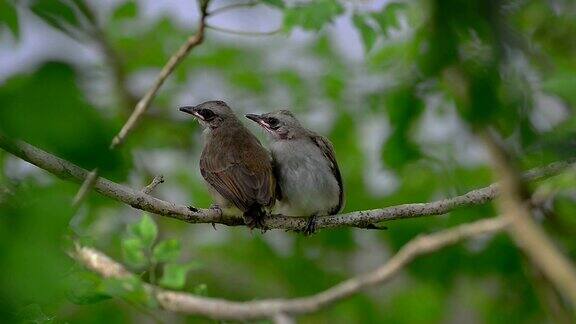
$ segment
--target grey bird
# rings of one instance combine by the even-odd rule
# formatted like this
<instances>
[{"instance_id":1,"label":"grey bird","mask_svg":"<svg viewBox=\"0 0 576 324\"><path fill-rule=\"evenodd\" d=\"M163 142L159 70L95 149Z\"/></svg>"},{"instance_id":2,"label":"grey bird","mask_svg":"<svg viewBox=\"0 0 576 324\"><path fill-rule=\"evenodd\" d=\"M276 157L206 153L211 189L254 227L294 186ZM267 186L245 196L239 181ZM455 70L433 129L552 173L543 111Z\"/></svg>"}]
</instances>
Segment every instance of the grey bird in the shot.
<instances>
[{"instance_id":1,"label":"grey bird","mask_svg":"<svg viewBox=\"0 0 576 324\"><path fill-rule=\"evenodd\" d=\"M337 213L344 207L344 189L341 175L332 144L328 139L302 126L292 113L285 109L260 115L247 113L246 117L252 120L262 127L269 133L272 140L270 146L278 186L276 192L278 202L276 211L287 216L305 216L310 218L304 231L307 235L315 231L315 216L332 215Z\"/></svg>"},{"instance_id":2,"label":"grey bird","mask_svg":"<svg viewBox=\"0 0 576 324\"><path fill-rule=\"evenodd\" d=\"M251 228L262 227L263 218L268 210L272 208L275 203L275 195L276 183L273 173L271 156L254 135L244 126L225 102L221 101L208 101L195 106L179 107L180 111L193 115L203 127L204 145L199 164L201 173L208 185L209 191L216 202L217 206L229 214L243 216L246 224Z\"/></svg>"}]
</instances>

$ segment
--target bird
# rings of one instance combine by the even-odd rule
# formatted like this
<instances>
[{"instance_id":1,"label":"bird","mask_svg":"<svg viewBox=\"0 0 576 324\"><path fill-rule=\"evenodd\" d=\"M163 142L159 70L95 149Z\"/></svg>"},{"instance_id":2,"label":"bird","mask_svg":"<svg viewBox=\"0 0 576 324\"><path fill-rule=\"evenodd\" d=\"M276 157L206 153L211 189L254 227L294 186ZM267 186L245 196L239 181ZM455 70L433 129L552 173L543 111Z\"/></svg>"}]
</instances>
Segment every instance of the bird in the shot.
<instances>
[{"instance_id":1,"label":"bird","mask_svg":"<svg viewBox=\"0 0 576 324\"><path fill-rule=\"evenodd\" d=\"M207 101L198 105L179 107L180 111L190 114L196 118L203 128L203 134L204 144L199 163L201 174L208 185L209 192L217 204L212 206L219 209L227 214L243 217L246 225L251 229L255 227L263 228L263 218L275 204L276 181L273 173L271 156L258 140L240 121L229 106L223 101Z\"/></svg>"},{"instance_id":2,"label":"bird","mask_svg":"<svg viewBox=\"0 0 576 324\"><path fill-rule=\"evenodd\" d=\"M316 228L315 216L333 215L341 211L345 203L344 186L332 143L326 138L304 127L289 110L280 110L262 114L245 114L247 118L255 122L267 131L271 139L270 147L277 183L276 195L278 200L276 211L285 216L293 216L308 217L308 222L303 230L305 234L313 234Z\"/></svg>"}]
</instances>

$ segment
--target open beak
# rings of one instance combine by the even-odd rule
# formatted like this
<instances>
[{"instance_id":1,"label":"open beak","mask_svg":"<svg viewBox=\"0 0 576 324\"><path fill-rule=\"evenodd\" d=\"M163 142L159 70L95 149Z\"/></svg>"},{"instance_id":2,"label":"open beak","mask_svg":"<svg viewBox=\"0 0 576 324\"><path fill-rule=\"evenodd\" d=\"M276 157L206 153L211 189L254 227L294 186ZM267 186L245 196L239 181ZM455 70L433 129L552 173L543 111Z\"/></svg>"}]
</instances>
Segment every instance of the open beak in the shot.
<instances>
[{"instance_id":1,"label":"open beak","mask_svg":"<svg viewBox=\"0 0 576 324\"><path fill-rule=\"evenodd\" d=\"M255 122L263 127L267 129L269 129L269 126L260 115L254 114L246 114L245 117Z\"/></svg>"},{"instance_id":2,"label":"open beak","mask_svg":"<svg viewBox=\"0 0 576 324\"><path fill-rule=\"evenodd\" d=\"M194 106L185 106L177 108L181 111L190 114L197 118L201 120L204 120L203 116L199 113L197 108Z\"/></svg>"}]
</instances>

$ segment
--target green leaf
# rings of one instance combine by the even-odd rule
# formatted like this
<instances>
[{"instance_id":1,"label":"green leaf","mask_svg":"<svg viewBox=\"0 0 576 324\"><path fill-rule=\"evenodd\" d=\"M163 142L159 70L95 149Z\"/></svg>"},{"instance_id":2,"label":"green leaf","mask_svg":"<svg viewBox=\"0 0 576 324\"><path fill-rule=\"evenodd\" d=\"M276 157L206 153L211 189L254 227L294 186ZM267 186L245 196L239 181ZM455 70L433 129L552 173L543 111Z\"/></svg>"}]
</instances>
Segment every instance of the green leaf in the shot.
<instances>
[{"instance_id":1,"label":"green leaf","mask_svg":"<svg viewBox=\"0 0 576 324\"><path fill-rule=\"evenodd\" d=\"M16 9L13 4L6 0L0 0L0 27L5 25L12 33L15 37L19 37L19 30L18 17Z\"/></svg>"},{"instance_id":2,"label":"green leaf","mask_svg":"<svg viewBox=\"0 0 576 324\"><path fill-rule=\"evenodd\" d=\"M417 43L409 40L397 40L393 41L387 42L376 50L371 54L368 62L372 67L386 69L394 67L397 68L404 66L412 66L415 53L414 44Z\"/></svg>"},{"instance_id":3,"label":"green leaf","mask_svg":"<svg viewBox=\"0 0 576 324\"><path fill-rule=\"evenodd\" d=\"M70 278L71 284L69 291L67 293L67 298L72 302L79 305L93 304L103 300L109 299L110 297L99 290L99 288L102 283L102 278L94 273L84 271L72 274Z\"/></svg>"},{"instance_id":4,"label":"green leaf","mask_svg":"<svg viewBox=\"0 0 576 324\"><path fill-rule=\"evenodd\" d=\"M62 0L37 0L30 7L33 12L47 22L47 23L56 28L64 31L67 25L79 27L80 26L80 22L79 18L72 7Z\"/></svg>"},{"instance_id":5,"label":"green leaf","mask_svg":"<svg viewBox=\"0 0 576 324\"><path fill-rule=\"evenodd\" d=\"M306 30L318 31L325 25L331 22L336 17L344 12L344 9L340 3L334 0L318 0L306 4L302 4L286 9L284 15L284 30L289 31L298 26Z\"/></svg>"},{"instance_id":6,"label":"green leaf","mask_svg":"<svg viewBox=\"0 0 576 324\"><path fill-rule=\"evenodd\" d=\"M104 279L99 287L100 291L108 295L116 297L124 297L127 292L135 290L137 285L142 285L134 280L136 276L130 276L122 279L118 278L112 278Z\"/></svg>"},{"instance_id":7,"label":"green leaf","mask_svg":"<svg viewBox=\"0 0 576 324\"><path fill-rule=\"evenodd\" d=\"M126 154L109 150L110 139L117 130L113 123L97 109L89 103L77 81L82 76L70 66L65 64L51 62L40 66L33 73L14 76L4 82L0 89L0 128L8 136L21 139L43 148L51 153L88 169L98 168L103 176L122 181L128 173L128 163ZM42 110L36 108L48 102Z\"/></svg>"},{"instance_id":8,"label":"green leaf","mask_svg":"<svg viewBox=\"0 0 576 324\"><path fill-rule=\"evenodd\" d=\"M378 24L380 28L383 33L389 33L389 28L399 28L399 22L398 15L401 10L405 9L406 5L403 3L398 3L392 2L387 5L378 13L373 13L372 16Z\"/></svg>"},{"instance_id":9,"label":"green leaf","mask_svg":"<svg viewBox=\"0 0 576 324\"><path fill-rule=\"evenodd\" d=\"M333 73L328 73L324 76L322 81L323 83L323 87L325 92L328 97L334 100L340 100L341 96L345 90L347 85L346 83L347 77L339 73L335 73L331 72Z\"/></svg>"},{"instance_id":10,"label":"green leaf","mask_svg":"<svg viewBox=\"0 0 576 324\"><path fill-rule=\"evenodd\" d=\"M567 72L562 72L554 75L550 78L543 82L542 86L543 90L554 94L569 102L572 105L576 106L576 91L574 91L576 88L576 77L573 73Z\"/></svg>"},{"instance_id":11,"label":"green leaf","mask_svg":"<svg viewBox=\"0 0 576 324\"><path fill-rule=\"evenodd\" d=\"M138 7L135 1L129 1L121 5L116 8L113 14L113 18L114 20L118 20L130 18L133 18L137 16Z\"/></svg>"},{"instance_id":12,"label":"green leaf","mask_svg":"<svg viewBox=\"0 0 576 324\"><path fill-rule=\"evenodd\" d=\"M285 6L283 0L262 0L262 2L268 5L279 8L284 8Z\"/></svg>"},{"instance_id":13,"label":"green leaf","mask_svg":"<svg viewBox=\"0 0 576 324\"><path fill-rule=\"evenodd\" d=\"M93 24L97 23L96 22L96 19L91 8L87 5L86 1L89 1L87 0L66 0L64 1L73 5L75 10L79 11L83 17L84 18L85 18Z\"/></svg>"},{"instance_id":14,"label":"green leaf","mask_svg":"<svg viewBox=\"0 0 576 324\"><path fill-rule=\"evenodd\" d=\"M170 263L164 265L162 278L160 279L159 284L164 287L174 289L181 289L185 286L187 272L197 267L197 263L179 264Z\"/></svg>"},{"instance_id":15,"label":"green leaf","mask_svg":"<svg viewBox=\"0 0 576 324\"><path fill-rule=\"evenodd\" d=\"M387 165L395 169L399 169L408 163L421 157L421 153L419 147L410 139L411 129L417 119L421 114L424 108L422 101L416 94L415 88L410 85L404 85L390 91L385 102L390 123L394 128L392 133L384 145L382 152L383 158Z\"/></svg>"},{"instance_id":16,"label":"green leaf","mask_svg":"<svg viewBox=\"0 0 576 324\"><path fill-rule=\"evenodd\" d=\"M121 298L150 307L158 307L157 302L150 292L144 285L144 284L137 276L132 275L122 278L110 278L103 280L99 288L101 292L111 296Z\"/></svg>"},{"instance_id":17,"label":"green leaf","mask_svg":"<svg viewBox=\"0 0 576 324\"><path fill-rule=\"evenodd\" d=\"M207 294L207 285L203 283L196 286L193 291L193 294L202 296L206 296Z\"/></svg>"},{"instance_id":18,"label":"green leaf","mask_svg":"<svg viewBox=\"0 0 576 324\"><path fill-rule=\"evenodd\" d=\"M396 170L400 169L408 163L418 159L422 157L419 147L408 137L408 135L399 130L395 130L392 134L386 141L382 150L382 157L387 166Z\"/></svg>"},{"instance_id":19,"label":"green leaf","mask_svg":"<svg viewBox=\"0 0 576 324\"><path fill-rule=\"evenodd\" d=\"M131 237L122 240L122 249L123 257L126 263L133 267L137 268L141 268L147 265L148 261L144 252L145 248L144 244L140 239Z\"/></svg>"},{"instance_id":20,"label":"green leaf","mask_svg":"<svg viewBox=\"0 0 576 324\"><path fill-rule=\"evenodd\" d=\"M130 227L130 231L133 236L139 239L146 248L151 248L154 243L156 239L158 230L157 226L153 220L148 213L143 213L143 214L139 222L135 224Z\"/></svg>"},{"instance_id":21,"label":"green leaf","mask_svg":"<svg viewBox=\"0 0 576 324\"><path fill-rule=\"evenodd\" d=\"M367 17L362 15L354 14L352 19L354 24L359 31L365 48L365 52L369 52L373 47L375 43L377 38L377 34L373 27L369 25L366 21Z\"/></svg>"},{"instance_id":22,"label":"green leaf","mask_svg":"<svg viewBox=\"0 0 576 324\"><path fill-rule=\"evenodd\" d=\"M173 239L163 241L159 242L153 249L153 259L157 262L173 262L177 261L177 260L180 255L181 249L181 245L179 240Z\"/></svg>"},{"instance_id":23,"label":"green leaf","mask_svg":"<svg viewBox=\"0 0 576 324\"><path fill-rule=\"evenodd\" d=\"M261 75L252 71L238 71L230 76L230 82L236 86L240 88L244 88L251 91L256 92L261 92L266 89L265 85L265 81L261 78Z\"/></svg>"}]
</instances>

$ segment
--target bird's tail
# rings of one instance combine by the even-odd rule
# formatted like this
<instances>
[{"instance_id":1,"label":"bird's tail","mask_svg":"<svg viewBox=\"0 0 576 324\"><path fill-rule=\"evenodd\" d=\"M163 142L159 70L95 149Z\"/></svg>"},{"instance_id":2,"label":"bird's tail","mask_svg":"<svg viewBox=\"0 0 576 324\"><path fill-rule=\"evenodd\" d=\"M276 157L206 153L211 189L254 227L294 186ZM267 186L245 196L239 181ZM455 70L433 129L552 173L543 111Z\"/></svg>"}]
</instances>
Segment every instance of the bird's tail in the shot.
<instances>
[{"instance_id":1,"label":"bird's tail","mask_svg":"<svg viewBox=\"0 0 576 324\"><path fill-rule=\"evenodd\" d=\"M249 209L244 212L243 217L246 224L249 228L259 228L264 229L264 217L267 215L261 204L253 204Z\"/></svg>"}]
</instances>

